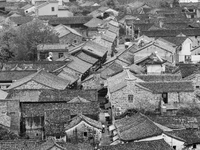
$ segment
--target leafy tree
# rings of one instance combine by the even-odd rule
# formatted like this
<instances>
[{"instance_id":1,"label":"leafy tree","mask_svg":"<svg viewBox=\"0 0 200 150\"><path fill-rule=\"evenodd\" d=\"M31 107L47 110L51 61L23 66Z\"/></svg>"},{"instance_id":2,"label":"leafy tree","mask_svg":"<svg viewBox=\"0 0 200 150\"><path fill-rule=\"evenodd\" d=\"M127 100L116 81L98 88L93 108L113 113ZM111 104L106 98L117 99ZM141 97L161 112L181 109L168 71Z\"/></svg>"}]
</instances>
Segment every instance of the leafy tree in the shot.
<instances>
[{"instance_id":1,"label":"leafy tree","mask_svg":"<svg viewBox=\"0 0 200 150\"><path fill-rule=\"evenodd\" d=\"M23 25L18 28L17 31L15 41L14 41L16 46L17 54L15 58L15 59L20 60L28 60L35 61L37 58L37 45L45 43L58 43L58 35L54 32L53 28L49 26L44 24L42 21L35 19L33 21Z\"/></svg>"},{"instance_id":2,"label":"leafy tree","mask_svg":"<svg viewBox=\"0 0 200 150\"><path fill-rule=\"evenodd\" d=\"M180 7L179 2L179 0L173 0L173 4L172 2L173 6L174 7Z\"/></svg>"}]
</instances>

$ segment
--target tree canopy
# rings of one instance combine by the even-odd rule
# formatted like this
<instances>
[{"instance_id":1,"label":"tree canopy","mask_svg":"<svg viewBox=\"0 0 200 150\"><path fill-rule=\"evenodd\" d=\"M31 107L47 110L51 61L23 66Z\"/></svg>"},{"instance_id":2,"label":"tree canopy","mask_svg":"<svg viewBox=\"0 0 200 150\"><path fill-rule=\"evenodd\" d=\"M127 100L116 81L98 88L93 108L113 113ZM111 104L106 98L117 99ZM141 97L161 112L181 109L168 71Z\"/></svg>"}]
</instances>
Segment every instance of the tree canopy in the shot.
<instances>
[{"instance_id":1,"label":"tree canopy","mask_svg":"<svg viewBox=\"0 0 200 150\"><path fill-rule=\"evenodd\" d=\"M12 59L14 60L35 61L37 58L37 45L45 43L58 43L58 35L54 32L53 28L43 23L44 22L37 19L34 19L34 20L26 24L22 25L18 27L10 27L8 30L1 32L0 39L1 46L0 53L0 59L3 60L8 60Z\"/></svg>"}]
</instances>

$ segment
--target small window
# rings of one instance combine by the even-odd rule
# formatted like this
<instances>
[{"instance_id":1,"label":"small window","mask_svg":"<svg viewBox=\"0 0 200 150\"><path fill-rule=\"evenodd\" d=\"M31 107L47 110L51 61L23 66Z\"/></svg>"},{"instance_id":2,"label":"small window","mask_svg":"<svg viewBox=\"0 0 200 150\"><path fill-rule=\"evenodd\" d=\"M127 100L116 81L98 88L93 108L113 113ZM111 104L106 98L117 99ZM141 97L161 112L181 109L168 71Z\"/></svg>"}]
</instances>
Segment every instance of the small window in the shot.
<instances>
[{"instance_id":1,"label":"small window","mask_svg":"<svg viewBox=\"0 0 200 150\"><path fill-rule=\"evenodd\" d=\"M176 150L176 146L173 146L173 149Z\"/></svg>"},{"instance_id":2,"label":"small window","mask_svg":"<svg viewBox=\"0 0 200 150\"><path fill-rule=\"evenodd\" d=\"M77 42L77 40L74 40L75 45Z\"/></svg>"},{"instance_id":3,"label":"small window","mask_svg":"<svg viewBox=\"0 0 200 150\"><path fill-rule=\"evenodd\" d=\"M58 53L58 58L60 58L64 56L64 54L62 53Z\"/></svg>"},{"instance_id":4,"label":"small window","mask_svg":"<svg viewBox=\"0 0 200 150\"><path fill-rule=\"evenodd\" d=\"M84 136L87 137L87 132L84 132Z\"/></svg>"},{"instance_id":5,"label":"small window","mask_svg":"<svg viewBox=\"0 0 200 150\"><path fill-rule=\"evenodd\" d=\"M131 104L133 101L133 95L128 95L128 100Z\"/></svg>"},{"instance_id":6,"label":"small window","mask_svg":"<svg viewBox=\"0 0 200 150\"><path fill-rule=\"evenodd\" d=\"M51 10L54 11L55 10L54 7L51 7Z\"/></svg>"},{"instance_id":7,"label":"small window","mask_svg":"<svg viewBox=\"0 0 200 150\"><path fill-rule=\"evenodd\" d=\"M166 104L168 103L168 93L162 93L163 102Z\"/></svg>"},{"instance_id":8,"label":"small window","mask_svg":"<svg viewBox=\"0 0 200 150\"><path fill-rule=\"evenodd\" d=\"M196 149L196 144L193 144L193 149Z\"/></svg>"},{"instance_id":9,"label":"small window","mask_svg":"<svg viewBox=\"0 0 200 150\"><path fill-rule=\"evenodd\" d=\"M196 88L199 88L199 86L196 86Z\"/></svg>"},{"instance_id":10,"label":"small window","mask_svg":"<svg viewBox=\"0 0 200 150\"><path fill-rule=\"evenodd\" d=\"M39 136L38 132L37 134L36 132L36 136Z\"/></svg>"}]
</instances>

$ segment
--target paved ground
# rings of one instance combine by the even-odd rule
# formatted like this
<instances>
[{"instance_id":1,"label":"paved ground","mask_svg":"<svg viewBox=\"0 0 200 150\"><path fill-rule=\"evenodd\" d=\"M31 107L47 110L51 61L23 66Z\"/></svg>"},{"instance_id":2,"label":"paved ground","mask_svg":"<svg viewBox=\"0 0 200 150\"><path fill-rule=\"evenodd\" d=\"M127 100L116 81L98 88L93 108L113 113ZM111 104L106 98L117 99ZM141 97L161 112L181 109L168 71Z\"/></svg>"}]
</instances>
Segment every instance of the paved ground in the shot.
<instances>
[{"instance_id":1,"label":"paved ground","mask_svg":"<svg viewBox=\"0 0 200 150\"><path fill-rule=\"evenodd\" d=\"M100 143L101 146L105 146L110 145L111 141L109 135L108 129L107 126L104 133L102 133L102 139Z\"/></svg>"}]
</instances>

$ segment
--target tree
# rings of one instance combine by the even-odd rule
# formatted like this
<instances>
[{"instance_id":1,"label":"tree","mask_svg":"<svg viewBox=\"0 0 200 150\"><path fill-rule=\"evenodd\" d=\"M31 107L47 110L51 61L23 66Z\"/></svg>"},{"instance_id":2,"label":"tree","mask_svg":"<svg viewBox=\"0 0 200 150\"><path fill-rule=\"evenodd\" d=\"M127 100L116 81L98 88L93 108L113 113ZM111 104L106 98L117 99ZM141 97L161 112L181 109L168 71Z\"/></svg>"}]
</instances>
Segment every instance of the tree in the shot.
<instances>
[{"instance_id":1,"label":"tree","mask_svg":"<svg viewBox=\"0 0 200 150\"><path fill-rule=\"evenodd\" d=\"M21 26L17 29L16 37L14 43L16 44L16 48L17 52L15 59L20 60L29 60L33 61L37 60L37 45L41 44L54 43L58 43L58 35L54 32L53 28L43 23L44 22L37 19L32 20L34 21L28 23Z\"/></svg>"},{"instance_id":2,"label":"tree","mask_svg":"<svg viewBox=\"0 0 200 150\"><path fill-rule=\"evenodd\" d=\"M180 7L179 2L179 0L173 0L173 4L172 2L173 6L174 7Z\"/></svg>"}]
</instances>

